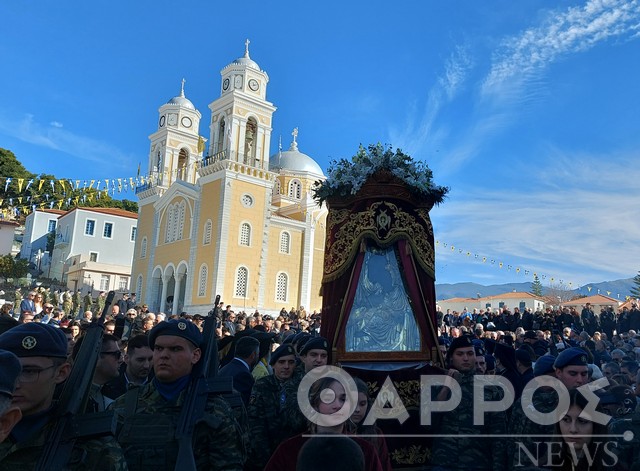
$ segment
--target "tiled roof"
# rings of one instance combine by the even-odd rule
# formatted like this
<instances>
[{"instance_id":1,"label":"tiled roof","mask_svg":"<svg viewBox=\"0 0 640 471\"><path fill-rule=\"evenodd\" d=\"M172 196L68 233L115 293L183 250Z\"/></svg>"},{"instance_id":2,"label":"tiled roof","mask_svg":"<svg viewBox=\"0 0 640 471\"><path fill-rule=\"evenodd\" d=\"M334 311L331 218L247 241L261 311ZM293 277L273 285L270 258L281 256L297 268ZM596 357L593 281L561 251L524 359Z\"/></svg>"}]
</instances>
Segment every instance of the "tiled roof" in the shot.
<instances>
[{"instance_id":1,"label":"tiled roof","mask_svg":"<svg viewBox=\"0 0 640 471\"><path fill-rule=\"evenodd\" d=\"M77 207L64 214L68 214L76 210L82 210L90 212L94 212L98 213L130 218L134 219L138 219L138 214L125 210L118 208L113 208L91 207Z\"/></svg>"}]
</instances>

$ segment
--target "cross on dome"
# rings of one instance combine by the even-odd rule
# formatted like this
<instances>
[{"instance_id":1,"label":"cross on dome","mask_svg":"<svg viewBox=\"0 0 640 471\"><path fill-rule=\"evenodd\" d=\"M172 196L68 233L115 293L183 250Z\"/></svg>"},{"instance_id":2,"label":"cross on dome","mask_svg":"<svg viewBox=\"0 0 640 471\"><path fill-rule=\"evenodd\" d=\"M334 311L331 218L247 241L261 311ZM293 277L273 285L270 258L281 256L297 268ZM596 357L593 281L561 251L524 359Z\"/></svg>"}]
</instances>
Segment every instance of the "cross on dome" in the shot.
<instances>
[{"instance_id":1,"label":"cross on dome","mask_svg":"<svg viewBox=\"0 0 640 471\"><path fill-rule=\"evenodd\" d=\"M244 57L249 58L249 48L250 40L248 39L246 39L245 44L245 53Z\"/></svg>"},{"instance_id":2,"label":"cross on dome","mask_svg":"<svg viewBox=\"0 0 640 471\"><path fill-rule=\"evenodd\" d=\"M296 141L298 134L298 129L299 128L295 127L292 132L293 140L291 146L289 150L296 150L297 152L297 141Z\"/></svg>"},{"instance_id":3,"label":"cross on dome","mask_svg":"<svg viewBox=\"0 0 640 471\"><path fill-rule=\"evenodd\" d=\"M185 97L184 91L184 87L186 80L183 78L181 82L181 91L180 95L181 97Z\"/></svg>"}]
</instances>

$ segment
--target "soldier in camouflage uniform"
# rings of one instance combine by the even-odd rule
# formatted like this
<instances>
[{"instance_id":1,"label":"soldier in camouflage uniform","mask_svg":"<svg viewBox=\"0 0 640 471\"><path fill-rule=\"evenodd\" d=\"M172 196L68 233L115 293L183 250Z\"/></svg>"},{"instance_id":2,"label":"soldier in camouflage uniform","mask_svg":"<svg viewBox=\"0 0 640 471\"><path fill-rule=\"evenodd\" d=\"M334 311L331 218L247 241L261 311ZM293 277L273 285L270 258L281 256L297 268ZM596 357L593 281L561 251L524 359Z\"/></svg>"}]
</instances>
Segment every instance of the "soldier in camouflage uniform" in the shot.
<instances>
[{"instance_id":1,"label":"soldier in camouflage uniform","mask_svg":"<svg viewBox=\"0 0 640 471\"><path fill-rule=\"evenodd\" d=\"M510 464L510 468L515 470L530 466L544 466L548 461L549 443L554 442L555 424L545 425L530 419L525 413L523 407L545 414L555 410L558 404L558 396L554 388L546 387L539 387L533 396L532 403L523 406L521 398L517 399L512 410L508 428L509 433L513 438L509 438L507 454ZM553 355L543 355L535 362L534 377L538 378L548 375L555 378L554 363L556 359ZM523 450L527 450L537 462L532 462L529 455Z\"/></svg>"},{"instance_id":2,"label":"soldier in camouflage uniform","mask_svg":"<svg viewBox=\"0 0 640 471\"><path fill-rule=\"evenodd\" d=\"M118 440L123 448L130 470L148 470L175 469L179 446L175 436L176 425L179 419L193 367L200 360L202 335L193 323L180 319L160 323L152 329L149 335L149 344L152 350L155 378L149 383L139 388L132 389L115 401L111 407L115 410L118 423ZM246 458L245 439L242 429L229 404L218 395L209 395L204 414L196 423L192 441L197 470L242 470Z\"/></svg>"},{"instance_id":3,"label":"soldier in camouflage uniform","mask_svg":"<svg viewBox=\"0 0 640 471\"><path fill-rule=\"evenodd\" d=\"M434 471L464 471L468 470L499 471L506 469L506 448L503 440L498 438L484 437L473 438L472 435L504 435L506 431L506 415L505 411L485 413L484 425L474 424L473 404L474 386L474 377L481 379L486 377L479 375L475 377L475 355L474 346L469 337L465 336L454 339L448 351L446 359L449 367L448 376L449 381L457 380L461 388L463 398L453 411L433 414L433 432L441 436L434 437L431 452L431 466ZM499 399L501 393L494 388L484 387L485 402ZM438 400L446 400L450 391L445 385L438 394Z\"/></svg>"},{"instance_id":4,"label":"soldier in camouflage uniform","mask_svg":"<svg viewBox=\"0 0 640 471\"><path fill-rule=\"evenodd\" d=\"M81 293L79 289L72 294L72 310L74 314L78 314L80 313L81 305Z\"/></svg>"},{"instance_id":5,"label":"soldier in camouflage uniform","mask_svg":"<svg viewBox=\"0 0 640 471\"><path fill-rule=\"evenodd\" d=\"M294 348L289 344L283 344L271 354L270 364L273 369L273 374L258 379L253 386L247 410L250 432L253 439L250 446L248 463L255 469L263 469L272 454L280 443L286 439L283 417L281 413L287 398L287 384L292 378L296 360Z\"/></svg>"},{"instance_id":6,"label":"soldier in camouflage uniform","mask_svg":"<svg viewBox=\"0 0 640 471\"><path fill-rule=\"evenodd\" d=\"M51 431L55 425L56 412L53 406L53 397L56 386L66 380L72 367L67 361L67 339L62 331L52 326L36 323L27 323L13 328L0 336L0 348L10 351L19 358L22 368L14 395L14 404L21 408L23 417L16 425L10 435L0 446L0 471L30 470L35 469ZM102 470L127 471L127 466L121 448L113 437L86 438L76 440L65 470Z\"/></svg>"},{"instance_id":7,"label":"soldier in camouflage uniform","mask_svg":"<svg viewBox=\"0 0 640 471\"><path fill-rule=\"evenodd\" d=\"M62 308L66 315L70 316L74 313L73 308L72 296L68 289L62 293Z\"/></svg>"},{"instance_id":8,"label":"soldier in camouflage uniform","mask_svg":"<svg viewBox=\"0 0 640 471\"><path fill-rule=\"evenodd\" d=\"M297 391L304 375L299 375L294 371L293 377L285 386L286 397L285 404L282 411L284 422L284 432L287 438L307 431L307 420L300 409L297 398ZM305 374L315 368L327 365L329 349L328 343L326 339L322 337L309 337L302 347L299 351L300 360Z\"/></svg>"}]
</instances>

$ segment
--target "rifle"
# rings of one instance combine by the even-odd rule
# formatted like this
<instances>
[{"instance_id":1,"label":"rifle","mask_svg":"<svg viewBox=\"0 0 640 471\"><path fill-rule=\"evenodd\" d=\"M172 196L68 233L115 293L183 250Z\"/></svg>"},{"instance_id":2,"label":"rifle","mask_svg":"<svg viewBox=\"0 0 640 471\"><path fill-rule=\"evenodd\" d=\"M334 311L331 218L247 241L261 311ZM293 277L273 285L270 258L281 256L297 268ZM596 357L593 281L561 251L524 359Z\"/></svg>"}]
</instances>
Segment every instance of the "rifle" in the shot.
<instances>
[{"instance_id":1,"label":"rifle","mask_svg":"<svg viewBox=\"0 0 640 471\"><path fill-rule=\"evenodd\" d=\"M104 308L98 321L90 324L86 332L70 374L63 388L57 408L57 415L54 426L48 436L36 469L43 471L57 471L65 468L77 439L83 436L96 435L113 432L113 412L83 415L89 398L90 389L95 368L102 345L104 330L103 326L109 307L115 296L115 291L109 291ZM90 421L86 420L90 416Z\"/></svg>"},{"instance_id":2,"label":"rifle","mask_svg":"<svg viewBox=\"0 0 640 471\"><path fill-rule=\"evenodd\" d=\"M193 368L191 381L187 390L176 429L175 437L179 445L178 455L175 467L175 471L196 471L196 466L192 442L196 421L204 415L208 396L212 393L223 394L229 394L233 391L231 378L216 378L219 367L219 361L216 334L215 332L217 315L219 310L220 294L215 297L215 306L208 314L204 322L203 335L203 343L200 347L202 351L201 359Z\"/></svg>"}]
</instances>

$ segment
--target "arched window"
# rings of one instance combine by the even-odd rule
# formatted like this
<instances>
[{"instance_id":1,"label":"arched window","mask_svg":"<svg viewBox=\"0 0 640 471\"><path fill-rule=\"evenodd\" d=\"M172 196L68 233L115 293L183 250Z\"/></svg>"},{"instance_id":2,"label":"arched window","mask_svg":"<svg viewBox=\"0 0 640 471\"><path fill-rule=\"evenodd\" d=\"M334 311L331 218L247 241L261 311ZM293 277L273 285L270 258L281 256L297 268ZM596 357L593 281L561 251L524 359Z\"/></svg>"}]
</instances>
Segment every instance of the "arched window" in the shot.
<instances>
[{"instance_id":1,"label":"arched window","mask_svg":"<svg viewBox=\"0 0 640 471\"><path fill-rule=\"evenodd\" d=\"M227 138L225 131L226 124L225 122L225 118L221 116L218 132L218 140L217 145L216 152L220 152L224 150L225 142Z\"/></svg>"},{"instance_id":2,"label":"arched window","mask_svg":"<svg viewBox=\"0 0 640 471\"><path fill-rule=\"evenodd\" d=\"M187 150L183 148L180 150L178 158L177 172L176 179L183 180L187 180L188 174L188 162L189 158Z\"/></svg>"},{"instance_id":3,"label":"arched window","mask_svg":"<svg viewBox=\"0 0 640 471\"><path fill-rule=\"evenodd\" d=\"M276 286L276 301L281 302L287 302L288 280L288 276L284 273L280 273L277 275Z\"/></svg>"},{"instance_id":4,"label":"arched window","mask_svg":"<svg viewBox=\"0 0 640 471\"><path fill-rule=\"evenodd\" d=\"M174 214L175 210L174 205L169 205L166 212L166 222L165 239L165 243L172 241L173 230L174 222Z\"/></svg>"},{"instance_id":5,"label":"arched window","mask_svg":"<svg viewBox=\"0 0 640 471\"><path fill-rule=\"evenodd\" d=\"M295 179L290 182L289 187L289 191L288 196L291 198L299 199L301 198L302 186L300 181L296 179Z\"/></svg>"},{"instance_id":6,"label":"arched window","mask_svg":"<svg viewBox=\"0 0 640 471\"><path fill-rule=\"evenodd\" d=\"M183 235L185 218L186 206L186 202L182 201L179 205L178 215L176 228L177 228L176 240L183 240Z\"/></svg>"},{"instance_id":7,"label":"arched window","mask_svg":"<svg viewBox=\"0 0 640 471\"><path fill-rule=\"evenodd\" d=\"M141 258L146 258L147 252L147 237L144 237L141 242L140 257Z\"/></svg>"},{"instance_id":8,"label":"arched window","mask_svg":"<svg viewBox=\"0 0 640 471\"><path fill-rule=\"evenodd\" d=\"M139 300L140 298L140 301L143 297L142 296L143 276L142 275L138 275L136 283L136 292L135 292Z\"/></svg>"},{"instance_id":9,"label":"arched window","mask_svg":"<svg viewBox=\"0 0 640 471\"><path fill-rule=\"evenodd\" d=\"M235 292L234 297L247 298L248 276L248 269L245 267L238 267L236 275Z\"/></svg>"},{"instance_id":10,"label":"arched window","mask_svg":"<svg viewBox=\"0 0 640 471\"><path fill-rule=\"evenodd\" d=\"M291 237L289 233L285 231L283 231L280 235L280 244L279 249L280 253L290 254L290 245Z\"/></svg>"},{"instance_id":11,"label":"arched window","mask_svg":"<svg viewBox=\"0 0 640 471\"><path fill-rule=\"evenodd\" d=\"M208 245L211 243L212 229L212 222L211 220L207 220L204 227L203 241L203 245Z\"/></svg>"},{"instance_id":12,"label":"arched window","mask_svg":"<svg viewBox=\"0 0 640 471\"><path fill-rule=\"evenodd\" d=\"M255 157L257 137L257 124L256 119L252 117L248 119L245 130L244 157L244 163L248 165L255 165Z\"/></svg>"},{"instance_id":13,"label":"arched window","mask_svg":"<svg viewBox=\"0 0 640 471\"><path fill-rule=\"evenodd\" d=\"M251 244L251 228L250 224L245 222L246 223L242 223L240 230L239 244L245 246L250 246Z\"/></svg>"},{"instance_id":14,"label":"arched window","mask_svg":"<svg viewBox=\"0 0 640 471\"><path fill-rule=\"evenodd\" d=\"M207 283L208 271L207 265L203 264L200 269L199 284L198 292L198 296L201 297L205 296Z\"/></svg>"}]
</instances>

